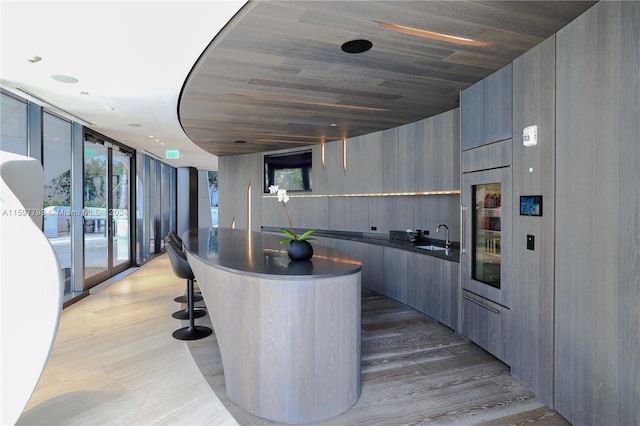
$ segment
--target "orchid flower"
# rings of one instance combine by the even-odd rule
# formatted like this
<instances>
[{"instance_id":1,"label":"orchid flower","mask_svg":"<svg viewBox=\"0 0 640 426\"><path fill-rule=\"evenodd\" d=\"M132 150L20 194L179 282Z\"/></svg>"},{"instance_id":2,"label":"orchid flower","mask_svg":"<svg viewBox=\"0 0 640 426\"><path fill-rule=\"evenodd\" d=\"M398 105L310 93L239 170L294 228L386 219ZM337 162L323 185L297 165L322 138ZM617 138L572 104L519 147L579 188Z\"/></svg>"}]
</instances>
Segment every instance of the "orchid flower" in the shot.
<instances>
[{"instance_id":1,"label":"orchid flower","mask_svg":"<svg viewBox=\"0 0 640 426\"><path fill-rule=\"evenodd\" d=\"M313 239L308 237L316 230L310 230L306 232L299 236L295 234L291 219L287 207L287 203L289 199L286 189L280 189L278 185L272 185L268 187L270 194L277 194L278 202L281 202L285 210L286 215L289 223L289 229L282 228L281 231L290 237L280 240L280 244L294 240L299 241Z\"/></svg>"}]
</instances>

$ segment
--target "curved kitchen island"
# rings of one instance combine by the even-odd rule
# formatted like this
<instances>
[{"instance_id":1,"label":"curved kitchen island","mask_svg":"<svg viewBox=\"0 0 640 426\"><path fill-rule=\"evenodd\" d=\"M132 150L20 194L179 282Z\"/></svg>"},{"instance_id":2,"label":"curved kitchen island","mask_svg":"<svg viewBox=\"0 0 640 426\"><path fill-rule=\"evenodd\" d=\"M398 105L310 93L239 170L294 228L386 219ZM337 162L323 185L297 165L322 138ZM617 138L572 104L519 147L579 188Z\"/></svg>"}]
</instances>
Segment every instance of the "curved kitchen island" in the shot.
<instances>
[{"instance_id":1,"label":"curved kitchen island","mask_svg":"<svg viewBox=\"0 0 640 426\"><path fill-rule=\"evenodd\" d=\"M360 395L360 367L361 261L341 252L314 244L314 257L308 261L290 261L286 252L286 245L280 245L278 235L221 228L201 228L188 231L182 237L187 255L207 307L221 352L227 397L240 407L257 416L278 422L291 423L310 423L328 419L344 412L356 403Z\"/></svg>"}]
</instances>

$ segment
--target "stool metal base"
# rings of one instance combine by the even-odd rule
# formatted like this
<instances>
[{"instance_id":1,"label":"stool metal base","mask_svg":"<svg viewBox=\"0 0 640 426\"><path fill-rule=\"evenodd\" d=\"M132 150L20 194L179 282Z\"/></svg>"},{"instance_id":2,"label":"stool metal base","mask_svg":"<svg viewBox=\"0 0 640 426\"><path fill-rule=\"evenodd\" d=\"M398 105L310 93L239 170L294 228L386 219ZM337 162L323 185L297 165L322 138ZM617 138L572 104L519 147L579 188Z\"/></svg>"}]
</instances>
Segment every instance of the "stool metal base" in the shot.
<instances>
[{"instance_id":1,"label":"stool metal base","mask_svg":"<svg viewBox=\"0 0 640 426\"><path fill-rule=\"evenodd\" d=\"M187 303L188 301L188 299L186 295L182 295L175 298L174 299L175 302L180 303ZM204 299L203 298L200 293L196 293L195 292L193 301L196 302L202 301Z\"/></svg>"},{"instance_id":2,"label":"stool metal base","mask_svg":"<svg viewBox=\"0 0 640 426\"><path fill-rule=\"evenodd\" d=\"M172 333L173 337L179 340L195 340L204 338L212 334L212 329L207 327L201 326L195 326L191 327L185 327L177 330Z\"/></svg>"},{"instance_id":3,"label":"stool metal base","mask_svg":"<svg viewBox=\"0 0 640 426\"><path fill-rule=\"evenodd\" d=\"M173 318L181 320L189 320L189 314L188 310L181 310L173 313L172 316ZM197 309L193 311L194 317L195 318L199 318L203 317L207 315L207 311L203 309Z\"/></svg>"}]
</instances>

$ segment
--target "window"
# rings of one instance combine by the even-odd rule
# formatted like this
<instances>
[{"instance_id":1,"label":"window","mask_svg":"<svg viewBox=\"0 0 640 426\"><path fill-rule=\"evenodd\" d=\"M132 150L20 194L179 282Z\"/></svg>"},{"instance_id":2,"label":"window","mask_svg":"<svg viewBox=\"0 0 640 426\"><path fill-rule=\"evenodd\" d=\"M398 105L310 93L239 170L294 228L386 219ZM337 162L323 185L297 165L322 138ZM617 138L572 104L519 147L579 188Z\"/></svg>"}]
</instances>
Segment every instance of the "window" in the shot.
<instances>
[{"instance_id":1,"label":"window","mask_svg":"<svg viewBox=\"0 0 640 426\"><path fill-rule=\"evenodd\" d=\"M1 97L1 104L0 111L1 121L0 128L1 132L0 141L0 150L28 156L27 121L27 106L26 102L14 98L2 92Z\"/></svg>"},{"instance_id":2,"label":"window","mask_svg":"<svg viewBox=\"0 0 640 426\"><path fill-rule=\"evenodd\" d=\"M52 246L58 258L61 268L64 281L64 294L71 293L71 275L72 261L71 238L71 190L72 186L71 167L71 123L45 112L43 116L43 160L44 182L44 196L43 205L45 213L44 218L44 232Z\"/></svg>"},{"instance_id":3,"label":"window","mask_svg":"<svg viewBox=\"0 0 640 426\"><path fill-rule=\"evenodd\" d=\"M264 192L268 194L270 185L276 185L288 191L310 191L312 188L312 150L306 150L281 154L265 155L264 162L265 179Z\"/></svg>"}]
</instances>

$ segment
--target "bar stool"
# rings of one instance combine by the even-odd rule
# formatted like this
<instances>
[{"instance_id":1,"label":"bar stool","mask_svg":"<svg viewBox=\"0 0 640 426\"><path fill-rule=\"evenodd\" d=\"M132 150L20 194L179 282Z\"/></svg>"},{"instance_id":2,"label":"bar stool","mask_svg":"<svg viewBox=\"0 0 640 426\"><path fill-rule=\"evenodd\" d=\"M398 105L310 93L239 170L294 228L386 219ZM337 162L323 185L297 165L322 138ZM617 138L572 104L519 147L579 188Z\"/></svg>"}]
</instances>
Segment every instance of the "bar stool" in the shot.
<instances>
[{"instance_id":1,"label":"bar stool","mask_svg":"<svg viewBox=\"0 0 640 426\"><path fill-rule=\"evenodd\" d=\"M212 334L212 329L207 327L194 325L194 311L193 286L194 274L184 254L180 251L171 243L166 246L173 271L176 276L187 280L187 310L189 314L189 326L178 329L173 332L173 337L179 340L195 340L204 338Z\"/></svg>"},{"instance_id":2,"label":"bar stool","mask_svg":"<svg viewBox=\"0 0 640 426\"><path fill-rule=\"evenodd\" d=\"M179 248L179 251L182 251L182 240L174 231L170 231L165 238L165 244L167 244L171 241L175 242L175 246ZM187 303L187 295L180 295L182 296L174 297L174 301L178 303ZM203 300L203 299L200 293L194 293L194 302L198 302ZM182 318L174 317L180 319L185 319L187 318ZM200 316L196 316L197 318ZM199 315L202 316L204 315Z\"/></svg>"},{"instance_id":3,"label":"bar stool","mask_svg":"<svg viewBox=\"0 0 640 426\"><path fill-rule=\"evenodd\" d=\"M172 314L173 318L181 320L189 320L191 313L190 315L188 305L186 309L177 311ZM169 246L171 246L180 254L184 257L184 253L181 247L176 243L169 239L166 241L167 251ZM204 317L207 313L207 311L203 309L196 309L194 308L192 313L195 318L199 318ZM193 301L194 303L202 300L202 296L194 293ZM188 303L188 298L186 295L180 297L184 297L184 302L179 303ZM187 293L189 292L188 285L187 286Z\"/></svg>"}]
</instances>

